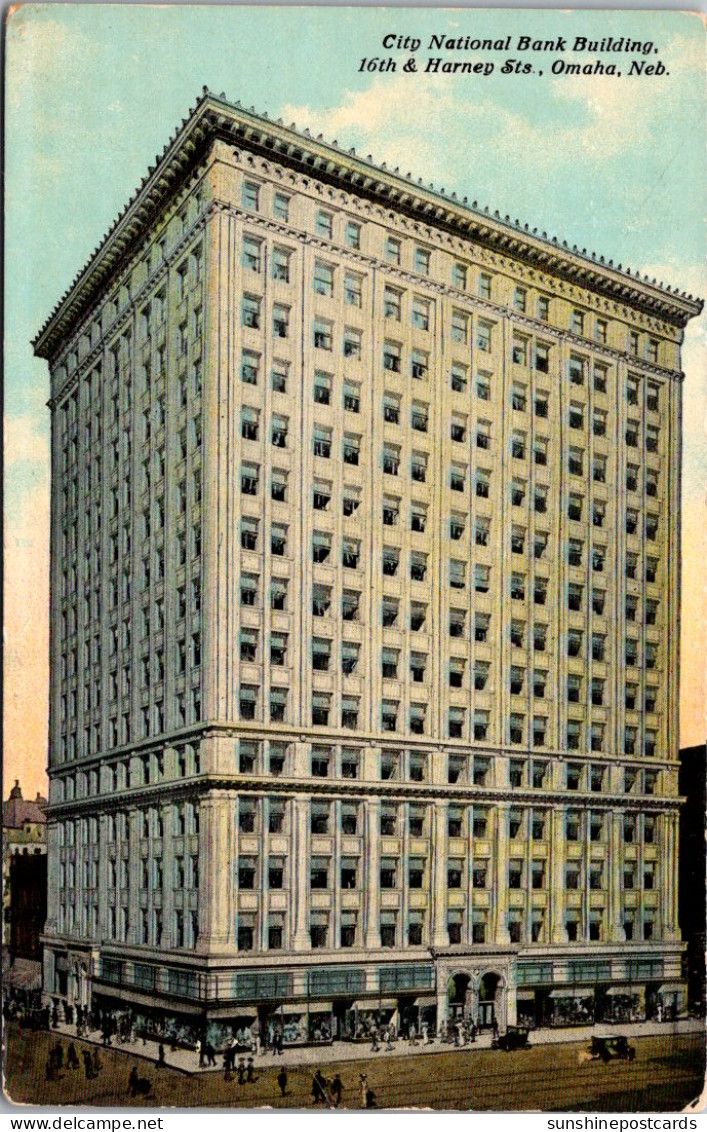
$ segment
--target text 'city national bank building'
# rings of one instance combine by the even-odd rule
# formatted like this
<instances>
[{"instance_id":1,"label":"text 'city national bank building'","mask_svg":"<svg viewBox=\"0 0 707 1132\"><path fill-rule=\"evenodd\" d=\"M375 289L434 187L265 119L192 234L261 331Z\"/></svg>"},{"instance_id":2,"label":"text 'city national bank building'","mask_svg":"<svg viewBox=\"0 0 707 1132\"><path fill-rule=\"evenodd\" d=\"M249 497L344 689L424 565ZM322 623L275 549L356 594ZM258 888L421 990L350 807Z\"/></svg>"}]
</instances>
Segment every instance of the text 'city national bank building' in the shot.
<instances>
[{"instance_id":1,"label":"text 'city national bank building'","mask_svg":"<svg viewBox=\"0 0 707 1132\"><path fill-rule=\"evenodd\" d=\"M465 1013L478 1023L552 1023L637 1017L685 1005L676 911L681 399L680 343L700 302L496 216L205 92L35 340L52 378L50 865L44 980L55 997L133 1009L140 1020L223 1037L233 1025L281 1026L288 1042L360 1033L374 1021L433 1026Z\"/></svg>"}]
</instances>

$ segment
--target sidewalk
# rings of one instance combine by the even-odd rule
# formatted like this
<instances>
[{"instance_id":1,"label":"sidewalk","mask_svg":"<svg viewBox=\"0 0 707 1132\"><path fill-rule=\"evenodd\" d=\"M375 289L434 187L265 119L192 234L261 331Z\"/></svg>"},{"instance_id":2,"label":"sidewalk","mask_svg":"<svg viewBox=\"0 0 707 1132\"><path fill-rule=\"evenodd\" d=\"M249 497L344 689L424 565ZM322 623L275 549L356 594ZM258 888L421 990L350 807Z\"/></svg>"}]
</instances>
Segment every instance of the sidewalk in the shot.
<instances>
[{"instance_id":1,"label":"sidewalk","mask_svg":"<svg viewBox=\"0 0 707 1132\"><path fill-rule=\"evenodd\" d=\"M357 1043L337 1041L330 1045L286 1048L280 1057L269 1052L253 1055L255 1066L259 1069L274 1067L317 1066L338 1062L353 1062L375 1058L382 1060L411 1056L457 1052L471 1053L475 1050L490 1049L492 1041L491 1035L483 1032L473 1044L460 1047L437 1040L431 1043L414 1045L398 1039L388 1051L381 1041L378 1053L372 1051L370 1042ZM535 1030L530 1032L530 1046L572 1043L588 1043L593 1036L606 1036L617 1033L632 1038L655 1036L671 1036L704 1031L703 1023L698 1019L686 1019L670 1023L644 1022L628 1024L601 1023L591 1026ZM204 1072L216 1073L223 1072L223 1058L218 1054L216 1067L199 1069L198 1057L194 1050L179 1049L173 1052L165 1043L165 1059L167 1067L189 1074ZM148 1039L145 1043L139 1038L135 1043L121 1044L114 1040L108 1048L157 1063L159 1043ZM65 1040L76 1039L75 1027L63 1023L49 1032ZM102 1047L102 1041L99 1032L93 1032L79 1040ZM236 1058L236 1066L242 1055L238 1054Z\"/></svg>"}]
</instances>

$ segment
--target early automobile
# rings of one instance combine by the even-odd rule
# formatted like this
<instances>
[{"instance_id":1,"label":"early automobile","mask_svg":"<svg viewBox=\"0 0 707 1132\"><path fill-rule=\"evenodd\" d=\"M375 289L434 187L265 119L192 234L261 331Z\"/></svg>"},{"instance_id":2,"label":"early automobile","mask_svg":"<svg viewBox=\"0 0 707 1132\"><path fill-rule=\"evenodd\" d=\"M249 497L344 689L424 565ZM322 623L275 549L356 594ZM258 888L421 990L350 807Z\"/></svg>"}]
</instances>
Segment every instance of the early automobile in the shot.
<instances>
[{"instance_id":1,"label":"early automobile","mask_svg":"<svg viewBox=\"0 0 707 1132\"><path fill-rule=\"evenodd\" d=\"M506 1051L506 1052L519 1049L526 1049L530 1047L528 1028L524 1027L509 1025L504 1033L499 1036L493 1044L495 1049L496 1048Z\"/></svg>"},{"instance_id":2,"label":"early automobile","mask_svg":"<svg viewBox=\"0 0 707 1132\"><path fill-rule=\"evenodd\" d=\"M625 1036L616 1035L604 1037L592 1037L589 1052L593 1060L601 1059L605 1064L614 1059L634 1061L636 1053L635 1047L631 1046Z\"/></svg>"}]
</instances>

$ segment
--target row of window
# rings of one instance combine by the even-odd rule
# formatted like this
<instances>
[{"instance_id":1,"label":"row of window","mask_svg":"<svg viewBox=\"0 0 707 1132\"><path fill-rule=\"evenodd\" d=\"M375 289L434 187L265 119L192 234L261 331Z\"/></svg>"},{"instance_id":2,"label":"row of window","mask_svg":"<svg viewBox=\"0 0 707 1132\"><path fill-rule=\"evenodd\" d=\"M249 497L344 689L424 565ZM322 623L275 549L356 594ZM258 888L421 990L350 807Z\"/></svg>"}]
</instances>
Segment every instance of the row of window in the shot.
<instances>
[{"instance_id":1,"label":"row of window","mask_svg":"<svg viewBox=\"0 0 707 1132\"><path fill-rule=\"evenodd\" d=\"M337 236L345 246L353 250L361 250L362 225L352 220L323 208L315 210L313 228L315 235L327 240L334 240L336 225ZM570 313L569 328L575 335L586 336L589 327L594 341L600 344L607 344L609 327L606 319L574 307ZM542 294L535 297L535 309L530 308L530 294L527 288L517 285L513 291L512 302L513 309L522 314L532 314L543 322L550 322L551 298ZM244 179L241 191L241 202L244 209L256 212L261 211L265 200L264 186L254 181ZM628 351L637 357L642 340L645 359L657 363L659 343L657 339L629 330ZM424 278L430 276L432 261L432 250L418 245L412 245L409 267ZM277 190L272 196L271 213L280 221L289 222L293 198ZM395 266L403 266L403 239L389 235L385 238L384 255L387 262ZM456 262L451 265L450 282L456 288L467 291L472 269L464 263ZM488 272L480 271L477 277L477 292L480 297L489 300L493 298L494 277ZM406 253L405 266L409 266Z\"/></svg>"},{"instance_id":2,"label":"row of window","mask_svg":"<svg viewBox=\"0 0 707 1132\"><path fill-rule=\"evenodd\" d=\"M358 695L342 694L339 714L335 719L332 692L313 690L311 700L311 726L336 727L354 731L360 728L361 700ZM379 725L382 732L407 731L412 734L425 735L428 727L427 702L410 703L405 720L399 700L383 698L380 705ZM480 707L471 712L462 706L450 706L447 713L446 734L449 738L466 738L469 719L474 741L490 741L490 712ZM546 747L548 722L546 716L533 716L530 740L525 740L528 720L521 712L511 712L506 725L506 742L519 747L530 741L534 747ZM239 693L239 715L242 720L253 721L259 717L261 688L255 684L241 683ZM269 722L286 722L289 688L272 686L269 697ZM582 720L569 719L566 724L565 741L568 750L579 750L586 741L586 724ZM608 728L604 723L594 721L589 724L589 750L602 753L606 748ZM359 656L359 645L344 642L342 646L342 670L347 675L355 671ZM655 755L657 747L657 730L645 728L643 754L648 757ZM638 731L637 727L625 727L624 750L626 754L636 754ZM318 646L327 646L329 642L318 642ZM316 657L330 655L327 650Z\"/></svg>"}]
</instances>

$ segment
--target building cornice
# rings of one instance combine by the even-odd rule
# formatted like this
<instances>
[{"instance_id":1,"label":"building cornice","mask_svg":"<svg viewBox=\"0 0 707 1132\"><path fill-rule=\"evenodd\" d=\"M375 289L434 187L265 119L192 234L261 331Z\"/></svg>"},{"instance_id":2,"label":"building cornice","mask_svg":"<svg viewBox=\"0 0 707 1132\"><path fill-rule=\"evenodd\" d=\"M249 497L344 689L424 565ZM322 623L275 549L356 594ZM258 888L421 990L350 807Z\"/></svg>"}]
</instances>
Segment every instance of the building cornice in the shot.
<instances>
[{"instance_id":1,"label":"building cornice","mask_svg":"<svg viewBox=\"0 0 707 1132\"><path fill-rule=\"evenodd\" d=\"M219 772L214 774L164 781L87 798L67 800L50 804L47 812L51 820L120 811L127 806L134 807L168 804L188 798L209 796L214 792L226 791L236 796L295 798L360 801L369 800L466 805L470 804L543 808L558 807L568 810L587 809L598 811L620 810L632 813L677 811L686 799L682 796L652 795L630 795L615 793L578 792L562 790L427 783L305 778L268 777Z\"/></svg>"},{"instance_id":2,"label":"building cornice","mask_svg":"<svg viewBox=\"0 0 707 1132\"><path fill-rule=\"evenodd\" d=\"M214 96L207 88L145 176L136 191L32 342L37 355L50 359L83 316L116 269L144 235L166 203L194 169L212 141L219 139L238 145L402 213L425 224L449 232L533 266L567 282L585 288L681 327L702 311L702 301L591 254L499 215L429 186L357 155L354 149L346 150L284 124L227 101L224 95Z\"/></svg>"}]
</instances>

